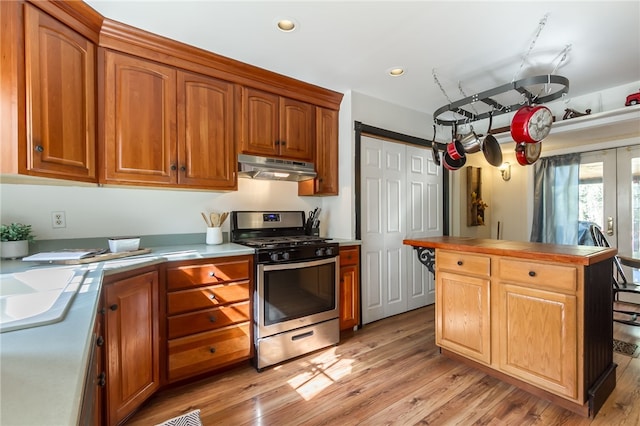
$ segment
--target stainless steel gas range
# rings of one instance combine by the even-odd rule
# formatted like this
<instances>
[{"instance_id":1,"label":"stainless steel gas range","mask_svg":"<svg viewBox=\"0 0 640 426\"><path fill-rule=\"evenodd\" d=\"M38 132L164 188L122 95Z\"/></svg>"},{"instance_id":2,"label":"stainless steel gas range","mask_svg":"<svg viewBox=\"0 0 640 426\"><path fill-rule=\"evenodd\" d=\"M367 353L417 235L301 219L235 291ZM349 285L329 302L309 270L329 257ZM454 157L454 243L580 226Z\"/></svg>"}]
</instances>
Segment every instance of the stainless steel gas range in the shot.
<instances>
[{"instance_id":1,"label":"stainless steel gas range","mask_svg":"<svg viewBox=\"0 0 640 426\"><path fill-rule=\"evenodd\" d=\"M231 213L231 241L251 247L256 248L256 287L254 295L254 340L256 352L255 363L256 368L259 372L265 367L338 343L339 339L339 310L338 293L339 271L339 245L315 236L304 235L305 213L301 211L236 211Z\"/></svg>"}]
</instances>

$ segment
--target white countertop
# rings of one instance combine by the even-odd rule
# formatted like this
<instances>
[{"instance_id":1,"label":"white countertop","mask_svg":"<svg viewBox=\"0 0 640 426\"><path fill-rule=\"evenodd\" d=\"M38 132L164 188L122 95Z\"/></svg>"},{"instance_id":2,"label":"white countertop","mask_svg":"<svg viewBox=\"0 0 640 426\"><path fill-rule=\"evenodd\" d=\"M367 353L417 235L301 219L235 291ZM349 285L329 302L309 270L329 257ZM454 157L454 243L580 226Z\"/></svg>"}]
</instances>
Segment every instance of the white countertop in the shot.
<instances>
[{"instance_id":1,"label":"white countertop","mask_svg":"<svg viewBox=\"0 0 640 426\"><path fill-rule=\"evenodd\" d=\"M27 329L0 333L0 391L2 395L0 402L0 425L74 425L78 423L94 323L103 276L135 268L173 261L253 254L254 250L238 244L228 243L208 246L204 244L153 248L151 254L77 266L88 271L67 315L61 322ZM13 273L33 268L58 268L63 266L35 264L19 261L2 261L1 273Z\"/></svg>"}]
</instances>

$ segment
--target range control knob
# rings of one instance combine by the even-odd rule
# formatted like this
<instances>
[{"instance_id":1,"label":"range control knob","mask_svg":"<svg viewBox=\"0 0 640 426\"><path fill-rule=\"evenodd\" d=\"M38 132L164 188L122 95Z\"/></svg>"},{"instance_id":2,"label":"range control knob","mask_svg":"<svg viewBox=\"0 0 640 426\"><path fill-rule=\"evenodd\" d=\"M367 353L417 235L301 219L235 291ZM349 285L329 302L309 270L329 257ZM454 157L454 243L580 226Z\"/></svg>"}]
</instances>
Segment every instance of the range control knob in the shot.
<instances>
[{"instance_id":1,"label":"range control knob","mask_svg":"<svg viewBox=\"0 0 640 426\"><path fill-rule=\"evenodd\" d=\"M270 254L270 258L272 261L276 261L279 260L279 257L277 252L274 252Z\"/></svg>"},{"instance_id":2,"label":"range control knob","mask_svg":"<svg viewBox=\"0 0 640 426\"><path fill-rule=\"evenodd\" d=\"M320 248L316 249L316 253L315 251L316 256L323 256L325 253L325 249L323 248Z\"/></svg>"},{"instance_id":3,"label":"range control knob","mask_svg":"<svg viewBox=\"0 0 640 426\"><path fill-rule=\"evenodd\" d=\"M333 255L333 248L331 247L327 247L326 250L326 255L329 256Z\"/></svg>"},{"instance_id":4,"label":"range control knob","mask_svg":"<svg viewBox=\"0 0 640 426\"><path fill-rule=\"evenodd\" d=\"M282 255L282 259L285 260L289 260L290 256L289 252L283 252Z\"/></svg>"}]
</instances>

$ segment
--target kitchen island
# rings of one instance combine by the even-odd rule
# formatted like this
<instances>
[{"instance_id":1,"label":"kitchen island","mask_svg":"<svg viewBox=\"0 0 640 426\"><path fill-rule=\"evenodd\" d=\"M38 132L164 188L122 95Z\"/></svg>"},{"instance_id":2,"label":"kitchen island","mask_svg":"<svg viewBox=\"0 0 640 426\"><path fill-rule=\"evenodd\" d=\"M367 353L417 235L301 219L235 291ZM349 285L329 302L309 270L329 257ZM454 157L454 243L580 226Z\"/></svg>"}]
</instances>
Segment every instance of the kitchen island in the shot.
<instances>
[{"instance_id":1,"label":"kitchen island","mask_svg":"<svg viewBox=\"0 0 640 426\"><path fill-rule=\"evenodd\" d=\"M613 358L612 294L611 290L612 260L617 251L611 248L560 245L445 236L429 238L407 239L403 243L415 247L422 263L436 274L436 342L444 355L470 364L504 381L584 416L594 416L615 387L615 364Z\"/></svg>"}]
</instances>

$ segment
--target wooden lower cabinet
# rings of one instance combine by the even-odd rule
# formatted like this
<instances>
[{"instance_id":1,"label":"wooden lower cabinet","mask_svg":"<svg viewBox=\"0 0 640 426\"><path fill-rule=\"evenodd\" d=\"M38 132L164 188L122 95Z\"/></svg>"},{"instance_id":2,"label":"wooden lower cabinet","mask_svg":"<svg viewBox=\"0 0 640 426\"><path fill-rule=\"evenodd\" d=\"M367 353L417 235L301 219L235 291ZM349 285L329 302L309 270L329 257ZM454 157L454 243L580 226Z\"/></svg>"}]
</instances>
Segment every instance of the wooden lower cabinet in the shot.
<instances>
[{"instance_id":1,"label":"wooden lower cabinet","mask_svg":"<svg viewBox=\"0 0 640 426\"><path fill-rule=\"evenodd\" d=\"M340 312L340 330L345 330L352 329L359 325L360 305L359 289L360 263L360 250L359 246L346 246L340 248L340 277L339 290Z\"/></svg>"},{"instance_id":2,"label":"wooden lower cabinet","mask_svg":"<svg viewBox=\"0 0 640 426\"><path fill-rule=\"evenodd\" d=\"M419 247L435 247L436 291L436 343L446 355L469 363L475 367L584 416L595 415L615 386L616 380L611 346L613 337L611 285L612 253L578 247L450 237L438 237L404 242Z\"/></svg>"},{"instance_id":3,"label":"wooden lower cabinet","mask_svg":"<svg viewBox=\"0 0 640 426\"><path fill-rule=\"evenodd\" d=\"M159 295L159 274L157 268L152 268L104 277L104 316L106 385L105 389L106 401L106 424L112 425L120 424L136 409L160 387L160 376Z\"/></svg>"},{"instance_id":4,"label":"wooden lower cabinet","mask_svg":"<svg viewBox=\"0 0 640 426\"><path fill-rule=\"evenodd\" d=\"M194 261L172 262L167 269L167 286L166 301L167 323L167 379L170 383L180 381L210 372L250 359L253 355L253 337L251 323L253 284L253 256L236 256Z\"/></svg>"},{"instance_id":5,"label":"wooden lower cabinet","mask_svg":"<svg viewBox=\"0 0 640 426\"><path fill-rule=\"evenodd\" d=\"M446 347L475 360L488 364L491 362L491 347L489 296L490 281L488 279L441 272L436 283L436 344L442 347Z\"/></svg>"},{"instance_id":6,"label":"wooden lower cabinet","mask_svg":"<svg viewBox=\"0 0 640 426\"><path fill-rule=\"evenodd\" d=\"M577 398L578 363L577 354L577 296L517 285L500 283L498 294L498 325L499 353L498 362L500 370L557 394L572 398Z\"/></svg>"}]
</instances>

